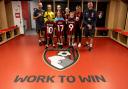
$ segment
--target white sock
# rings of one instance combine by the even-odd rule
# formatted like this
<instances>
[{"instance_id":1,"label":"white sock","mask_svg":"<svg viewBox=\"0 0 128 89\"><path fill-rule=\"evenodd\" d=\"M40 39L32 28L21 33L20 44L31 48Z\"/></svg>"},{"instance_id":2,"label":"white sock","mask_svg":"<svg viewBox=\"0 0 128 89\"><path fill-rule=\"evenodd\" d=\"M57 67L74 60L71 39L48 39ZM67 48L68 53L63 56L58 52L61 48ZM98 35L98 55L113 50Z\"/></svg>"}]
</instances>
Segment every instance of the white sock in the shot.
<instances>
[{"instance_id":1,"label":"white sock","mask_svg":"<svg viewBox=\"0 0 128 89\"><path fill-rule=\"evenodd\" d=\"M39 41L40 42L41 42L40 38Z\"/></svg>"},{"instance_id":2,"label":"white sock","mask_svg":"<svg viewBox=\"0 0 128 89\"><path fill-rule=\"evenodd\" d=\"M90 48L91 47L94 45L90 44Z\"/></svg>"},{"instance_id":3,"label":"white sock","mask_svg":"<svg viewBox=\"0 0 128 89\"><path fill-rule=\"evenodd\" d=\"M89 42L86 42L86 44L89 44Z\"/></svg>"}]
</instances>

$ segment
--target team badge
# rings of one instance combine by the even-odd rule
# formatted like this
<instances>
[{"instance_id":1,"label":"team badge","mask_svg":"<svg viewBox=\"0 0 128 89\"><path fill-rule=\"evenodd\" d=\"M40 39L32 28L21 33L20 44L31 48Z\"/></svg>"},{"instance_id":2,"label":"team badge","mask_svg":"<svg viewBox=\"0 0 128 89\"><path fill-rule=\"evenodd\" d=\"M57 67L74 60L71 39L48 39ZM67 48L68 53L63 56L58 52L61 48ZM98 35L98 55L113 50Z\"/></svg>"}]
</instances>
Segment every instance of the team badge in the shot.
<instances>
[{"instance_id":1,"label":"team badge","mask_svg":"<svg viewBox=\"0 0 128 89\"><path fill-rule=\"evenodd\" d=\"M65 69L75 64L77 61L79 57L79 55L78 50L73 48L74 47L69 47L71 48L65 48L61 49L55 48L49 48L45 49L43 56L43 58L46 64L47 64L52 67L56 69L61 70Z\"/></svg>"}]
</instances>

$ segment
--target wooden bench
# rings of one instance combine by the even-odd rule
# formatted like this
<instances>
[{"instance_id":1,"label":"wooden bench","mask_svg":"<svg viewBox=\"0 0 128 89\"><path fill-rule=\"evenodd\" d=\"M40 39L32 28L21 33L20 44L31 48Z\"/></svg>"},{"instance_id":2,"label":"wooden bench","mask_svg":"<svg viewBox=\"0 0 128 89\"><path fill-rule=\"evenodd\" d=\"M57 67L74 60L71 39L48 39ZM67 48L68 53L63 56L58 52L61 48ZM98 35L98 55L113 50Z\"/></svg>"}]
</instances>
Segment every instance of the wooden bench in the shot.
<instances>
[{"instance_id":1,"label":"wooden bench","mask_svg":"<svg viewBox=\"0 0 128 89\"><path fill-rule=\"evenodd\" d=\"M119 40L119 34L122 30L117 28L112 30L111 31L111 36L110 37L114 40Z\"/></svg>"},{"instance_id":2,"label":"wooden bench","mask_svg":"<svg viewBox=\"0 0 128 89\"><path fill-rule=\"evenodd\" d=\"M113 39L115 41L128 48L128 32L126 32L121 29L114 29L113 31L112 29L111 35L111 39Z\"/></svg>"},{"instance_id":3,"label":"wooden bench","mask_svg":"<svg viewBox=\"0 0 128 89\"><path fill-rule=\"evenodd\" d=\"M11 26L11 27L4 29L0 30L0 45L14 38L19 35L20 35L19 27L15 26Z\"/></svg>"},{"instance_id":4,"label":"wooden bench","mask_svg":"<svg viewBox=\"0 0 128 89\"><path fill-rule=\"evenodd\" d=\"M123 32L123 31L119 33L119 40L122 44L123 45L127 47L128 49L128 32Z\"/></svg>"},{"instance_id":5,"label":"wooden bench","mask_svg":"<svg viewBox=\"0 0 128 89\"><path fill-rule=\"evenodd\" d=\"M97 27L95 33L95 37L109 37L109 29L104 27Z\"/></svg>"}]
</instances>

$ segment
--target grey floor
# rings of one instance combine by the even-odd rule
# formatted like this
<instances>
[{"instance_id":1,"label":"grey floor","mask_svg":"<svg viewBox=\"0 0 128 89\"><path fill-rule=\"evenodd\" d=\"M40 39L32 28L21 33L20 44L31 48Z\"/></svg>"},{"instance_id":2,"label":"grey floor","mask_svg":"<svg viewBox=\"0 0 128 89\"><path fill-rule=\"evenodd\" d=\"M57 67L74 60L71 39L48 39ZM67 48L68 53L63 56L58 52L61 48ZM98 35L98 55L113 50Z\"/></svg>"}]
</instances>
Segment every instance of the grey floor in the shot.
<instances>
[{"instance_id":1,"label":"grey floor","mask_svg":"<svg viewBox=\"0 0 128 89\"><path fill-rule=\"evenodd\" d=\"M33 29L29 30L26 30L25 35L37 35L36 30L37 29Z\"/></svg>"}]
</instances>

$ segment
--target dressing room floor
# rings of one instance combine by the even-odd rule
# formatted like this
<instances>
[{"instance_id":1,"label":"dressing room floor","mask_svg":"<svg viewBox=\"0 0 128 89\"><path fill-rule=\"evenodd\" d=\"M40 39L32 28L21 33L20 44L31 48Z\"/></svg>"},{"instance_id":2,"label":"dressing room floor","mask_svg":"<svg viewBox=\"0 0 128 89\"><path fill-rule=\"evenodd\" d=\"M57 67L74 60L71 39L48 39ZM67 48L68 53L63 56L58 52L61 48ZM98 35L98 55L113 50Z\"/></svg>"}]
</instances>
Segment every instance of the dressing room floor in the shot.
<instances>
[{"instance_id":1,"label":"dressing room floor","mask_svg":"<svg viewBox=\"0 0 128 89\"><path fill-rule=\"evenodd\" d=\"M79 52L80 56L76 64L62 71L55 70L55 69L48 66L44 61L42 56L44 51L44 46L38 46L38 41L37 36L32 35L28 35L26 36L20 36L0 46L0 89L128 89L128 69L127 71L128 65L128 49L120 45L112 40L108 38L95 38L95 45L93 51L89 52L83 47L79 49ZM46 77L47 76L56 76L56 77L61 75L68 76L73 76L77 79L72 83L67 80L69 78L65 78L63 83L56 79L57 81L53 83L47 82L31 82L31 83L26 81L24 82L15 82L14 79L15 81L17 75L21 76L19 77L32 76L32 75L37 76L42 75ZM105 78L106 82L85 82L83 83L76 77L81 76L93 76L96 75L101 75Z\"/></svg>"}]
</instances>

